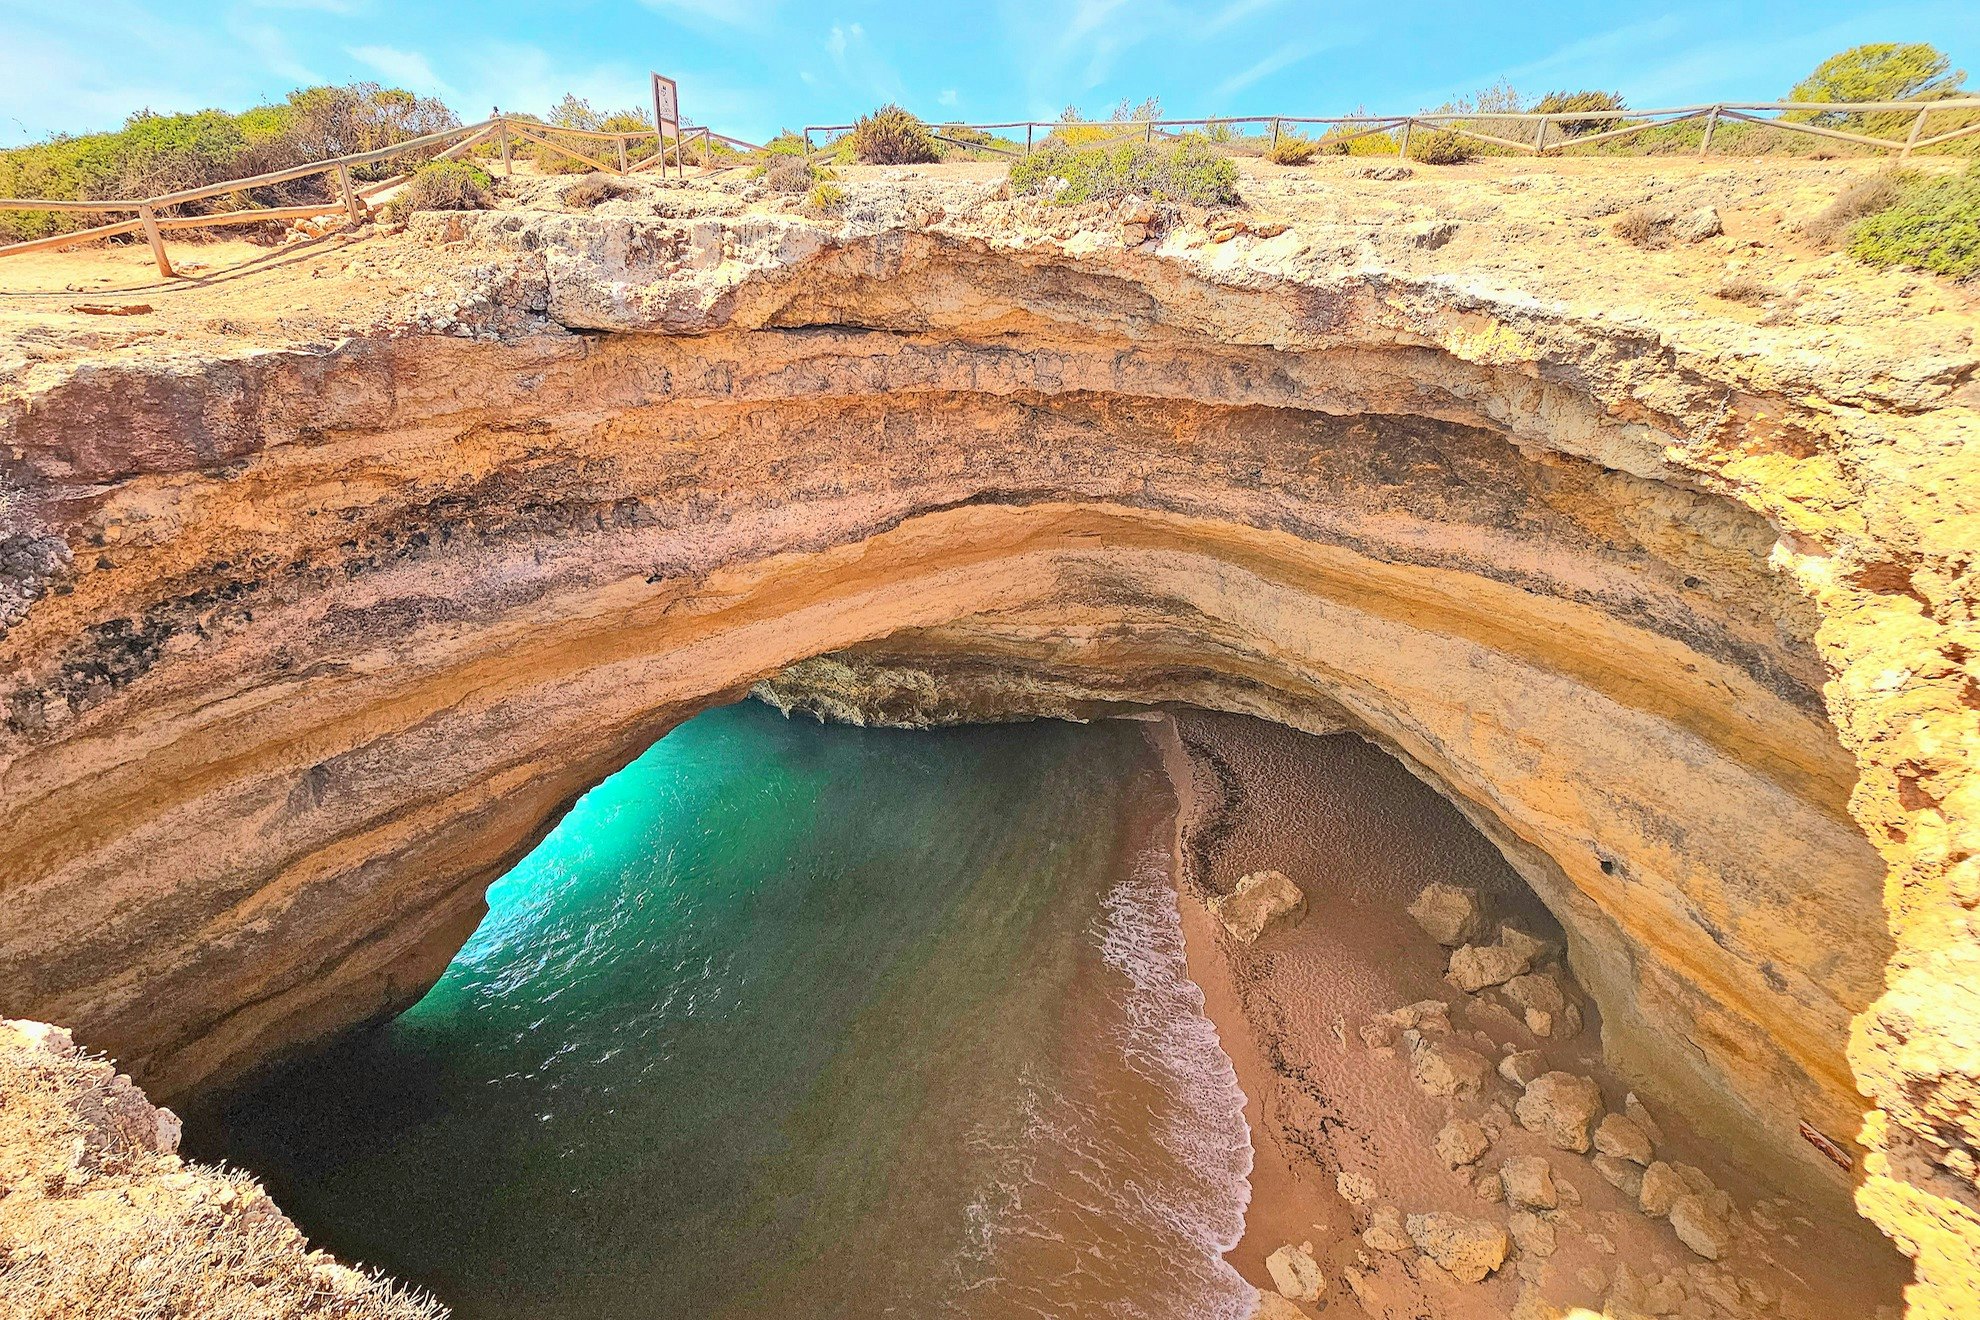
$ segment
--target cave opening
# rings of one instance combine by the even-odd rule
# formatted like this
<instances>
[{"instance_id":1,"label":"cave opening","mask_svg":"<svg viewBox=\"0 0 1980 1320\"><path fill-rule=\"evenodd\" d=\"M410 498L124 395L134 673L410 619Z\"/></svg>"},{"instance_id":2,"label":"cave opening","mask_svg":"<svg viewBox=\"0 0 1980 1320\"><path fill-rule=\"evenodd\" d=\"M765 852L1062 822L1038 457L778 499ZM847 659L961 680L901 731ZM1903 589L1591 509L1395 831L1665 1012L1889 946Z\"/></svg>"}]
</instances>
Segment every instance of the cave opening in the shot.
<instances>
[{"instance_id":1,"label":"cave opening","mask_svg":"<svg viewBox=\"0 0 1980 1320\"><path fill-rule=\"evenodd\" d=\"M1556 1204L1522 1209L1546 1236L1551 1302L1609 1305L1616 1258L1654 1282L1701 1266L1670 1226L1638 1213L1644 1167L1612 1173L1525 1130L1516 1078L1558 1070L1594 1080L1609 1107L1656 1132L1656 1158L1714 1180L1714 1191L1825 1253L1822 1272L1791 1269L1756 1241L1725 1253L1725 1287L1866 1315L1896 1299L1903 1265L1861 1222L1799 1206L1660 1105L1661 1124L1601 1056L1601 1011L1573 978L1565 932L1527 882L1453 805L1372 742L1194 708L1121 708L1109 718L931 726L896 700L871 727L803 718L830 705L799 673L687 721L588 793L488 895L488 913L427 995L397 1018L337 1035L201 1100L190 1112L189 1150L254 1171L314 1242L432 1291L463 1317L857 1315L1247 1317L1274 1282L1270 1252L1304 1238L1327 1278L1361 1267L1355 1299L1454 1317L1507 1314L1526 1285L1507 1270L1455 1300L1418 1266L1386 1271L1354 1230L1366 1187L1421 1214L1475 1215L1490 1183L1503 1204L1516 1162L1551 1157ZM1454 953L1411 908L1427 890L1475 897L1463 945L1530 948L1519 978L1455 983ZM1219 926L1219 897L1260 871L1295 876L1303 906L1249 945ZM1447 1150L1477 1116L1486 1150Z\"/></svg>"}]
</instances>

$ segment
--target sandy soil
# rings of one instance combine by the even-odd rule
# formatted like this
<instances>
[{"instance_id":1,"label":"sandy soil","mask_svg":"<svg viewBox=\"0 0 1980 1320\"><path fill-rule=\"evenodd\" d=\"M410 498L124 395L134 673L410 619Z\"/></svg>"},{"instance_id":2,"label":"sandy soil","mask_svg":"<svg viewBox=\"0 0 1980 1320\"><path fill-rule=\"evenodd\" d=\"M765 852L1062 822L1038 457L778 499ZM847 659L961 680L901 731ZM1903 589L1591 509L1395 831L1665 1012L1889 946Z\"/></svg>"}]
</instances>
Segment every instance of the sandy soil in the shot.
<instances>
[{"instance_id":1,"label":"sandy soil","mask_svg":"<svg viewBox=\"0 0 1980 1320\"><path fill-rule=\"evenodd\" d=\"M1348 736L1320 738L1246 718L1184 711L1161 741L1183 804L1178 826L1187 874L1181 899L1190 966L1246 1092L1256 1160L1246 1234L1230 1258L1249 1282L1271 1291L1265 1258L1282 1245L1310 1241L1327 1278L1330 1311L1395 1319L1554 1315L1577 1305L1621 1316L1631 1295L1663 1285L1650 1301L1682 1300L1686 1316L1868 1317L1896 1313L1906 1262L1845 1206L1826 1213L1789 1205L1692 1135L1680 1116L1650 1104L1662 1132L1657 1158L1697 1165L1733 1197L1740 1226L1736 1247L1720 1265L1704 1261L1599 1174L1588 1156L1553 1149L1509 1118L1519 1090L1496 1076L1474 1101L1429 1096L1412 1080L1406 1048L1369 1048L1359 1033L1373 1016L1426 998L1447 1001L1456 1040L1496 1060L1512 1050L1541 1049L1549 1067L1596 1079L1614 1113L1631 1086L1602 1067L1594 1005L1576 995L1587 1025L1568 1041L1535 1037L1491 993L1469 997L1443 980L1447 954L1404 911L1424 885L1438 880L1477 888L1497 917L1559 945L1560 930L1520 879L1454 809L1380 751ZM1414 1253L1372 1251L1358 1236L1373 1210L1444 1211L1506 1224L1513 1207L1482 1199L1473 1185L1511 1156L1547 1156L1565 1203L1553 1222L1558 1249L1546 1256L1516 1248L1485 1283L1464 1285ZM1295 924L1275 926L1248 950L1224 933L1204 904L1246 872L1281 869L1301 885L1308 907ZM1477 1163L1452 1171L1434 1152L1435 1135L1448 1119L1462 1114L1498 1132ZM1336 1184L1341 1172L1368 1180L1376 1195L1364 1206L1349 1202Z\"/></svg>"}]
</instances>

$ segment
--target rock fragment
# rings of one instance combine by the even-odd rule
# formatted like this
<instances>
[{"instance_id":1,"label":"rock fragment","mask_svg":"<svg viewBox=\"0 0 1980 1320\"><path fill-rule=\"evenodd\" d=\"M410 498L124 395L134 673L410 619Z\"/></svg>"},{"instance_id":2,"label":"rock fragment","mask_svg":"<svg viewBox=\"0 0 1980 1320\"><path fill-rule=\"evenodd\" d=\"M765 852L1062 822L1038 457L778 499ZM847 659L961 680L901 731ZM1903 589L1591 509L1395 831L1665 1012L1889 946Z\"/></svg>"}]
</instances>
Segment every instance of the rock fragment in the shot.
<instances>
[{"instance_id":1,"label":"rock fragment","mask_svg":"<svg viewBox=\"0 0 1980 1320\"><path fill-rule=\"evenodd\" d=\"M1558 1149L1585 1153L1590 1148L1592 1127L1604 1108L1600 1088L1591 1080L1555 1070L1535 1078L1515 1105L1515 1112L1522 1127L1541 1136Z\"/></svg>"},{"instance_id":2,"label":"rock fragment","mask_svg":"<svg viewBox=\"0 0 1980 1320\"><path fill-rule=\"evenodd\" d=\"M1306 1313L1292 1301L1276 1293L1261 1290L1249 1320L1307 1320Z\"/></svg>"},{"instance_id":3,"label":"rock fragment","mask_svg":"<svg viewBox=\"0 0 1980 1320\"><path fill-rule=\"evenodd\" d=\"M1298 886L1280 871L1266 870L1240 877L1230 894L1211 897L1208 906L1234 938L1247 945L1253 944L1270 924L1282 918L1297 913L1303 908L1304 898Z\"/></svg>"},{"instance_id":4,"label":"rock fragment","mask_svg":"<svg viewBox=\"0 0 1980 1320\"><path fill-rule=\"evenodd\" d=\"M1501 1167L1501 1176L1507 1199L1511 1204L1531 1210L1550 1210L1558 1207L1560 1200L1549 1161L1545 1157L1527 1156L1505 1160Z\"/></svg>"},{"instance_id":5,"label":"rock fragment","mask_svg":"<svg viewBox=\"0 0 1980 1320\"><path fill-rule=\"evenodd\" d=\"M1491 1139L1481 1124L1472 1119L1460 1117L1446 1123L1435 1138L1434 1149L1447 1168L1456 1169L1476 1162L1490 1147Z\"/></svg>"},{"instance_id":6,"label":"rock fragment","mask_svg":"<svg viewBox=\"0 0 1980 1320\"><path fill-rule=\"evenodd\" d=\"M1606 1154L1597 1154L1593 1161L1598 1172L1606 1182L1620 1191L1634 1203L1640 1196L1644 1170L1633 1162Z\"/></svg>"},{"instance_id":7,"label":"rock fragment","mask_svg":"<svg viewBox=\"0 0 1980 1320\"><path fill-rule=\"evenodd\" d=\"M1367 1205L1375 1199L1376 1190L1371 1180L1365 1176L1343 1170L1336 1175L1337 1190L1344 1200L1357 1207Z\"/></svg>"},{"instance_id":8,"label":"rock fragment","mask_svg":"<svg viewBox=\"0 0 1980 1320\"><path fill-rule=\"evenodd\" d=\"M1312 1242L1304 1242L1297 1246L1285 1245L1270 1254L1266 1261L1266 1268L1279 1294L1294 1301L1313 1302L1318 1301L1325 1287L1324 1277L1312 1253Z\"/></svg>"},{"instance_id":9,"label":"rock fragment","mask_svg":"<svg viewBox=\"0 0 1980 1320\"><path fill-rule=\"evenodd\" d=\"M1473 941L1484 929L1484 920L1476 889L1441 883L1431 883L1420 892L1407 910L1429 937L1445 947L1454 947Z\"/></svg>"},{"instance_id":10,"label":"rock fragment","mask_svg":"<svg viewBox=\"0 0 1980 1320\"><path fill-rule=\"evenodd\" d=\"M1666 1215L1679 1197L1690 1193L1690 1189L1671 1164L1658 1160L1651 1163L1645 1170L1638 1198L1639 1207L1648 1215L1659 1217Z\"/></svg>"},{"instance_id":11,"label":"rock fragment","mask_svg":"<svg viewBox=\"0 0 1980 1320\"><path fill-rule=\"evenodd\" d=\"M1688 243L1697 243L1724 233L1721 217L1714 207L1705 206L1691 212L1674 222L1673 233L1676 238Z\"/></svg>"},{"instance_id":12,"label":"rock fragment","mask_svg":"<svg viewBox=\"0 0 1980 1320\"><path fill-rule=\"evenodd\" d=\"M1546 1071L1543 1055L1538 1051L1520 1051L1506 1056L1499 1064L1497 1070L1500 1076L1510 1083L1523 1089Z\"/></svg>"},{"instance_id":13,"label":"rock fragment","mask_svg":"<svg viewBox=\"0 0 1980 1320\"><path fill-rule=\"evenodd\" d=\"M1718 1212L1706 1196L1691 1193L1677 1198L1670 1208L1669 1220L1680 1241L1700 1256L1713 1261L1720 1260L1731 1246L1732 1234L1726 1218Z\"/></svg>"},{"instance_id":14,"label":"rock fragment","mask_svg":"<svg viewBox=\"0 0 1980 1320\"><path fill-rule=\"evenodd\" d=\"M1445 1098L1468 1099L1477 1095L1492 1072L1491 1062L1476 1051L1449 1041L1435 1042L1420 1038L1411 1049L1411 1073L1419 1087L1429 1094Z\"/></svg>"},{"instance_id":15,"label":"rock fragment","mask_svg":"<svg viewBox=\"0 0 1980 1320\"><path fill-rule=\"evenodd\" d=\"M1499 944L1485 945L1467 944L1460 947L1452 954L1446 979L1460 990L1472 993L1503 984L1526 972L1531 966L1530 957L1521 951Z\"/></svg>"},{"instance_id":16,"label":"rock fragment","mask_svg":"<svg viewBox=\"0 0 1980 1320\"><path fill-rule=\"evenodd\" d=\"M1649 1138L1636 1123L1624 1116L1611 1113L1602 1118L1594 1133L1594 1147L1605 1155L1647 1166L1654 1157L1654 1148Z\"/></svg>"},{"instance_id":17,"label":"rock fragment","mask_svg":"<svg viewBox=\"0 0 1980 1320\"><path fill-rule=\"evenodd\" d=\"M1661 1129L1637 1095L1632 1091L1624 1096L1624 1113L1654 1144L1661 1144L1664 1139Z\"/></svg>"},{"instance_id":18,"label":"rock fragment","mask_svg":"<svg viewBox=\"0 0 1980 1320\"><path fill-rule=\"evenodd\" d=\"M1474 1283L1481 1281L1502 1265L1511 1246L1508 1230L1495 1222L1446 1213L1410 1215L1406 1222L1407 1234L1424 1256L1462 1281Z\"/></svg>"},{"instance_id":19,"label":"rock fragment","mask_svg":"<svg viewBox=\"0 0 1980 1320\"><path fill-rule=\"evenodd\" d=\"M1512 1213L1508 1222L1511 1236L1523 1254L1543 1258L1553 1255L1557 1249L1558 1241L1554 1226L1530 1210L1520 1210Z\"/></svg>"},{"instance_id":20,"label":"rock fragment","mask_svg":"<svg viewBox=\"0 0 1980 1320\"><path fill-rule=\"evenodd\" d=\"M1382 1206L1374 1212L1362 1234L1363 1243L1373 1250L1391 1253L1405 1252L1412 1249L1412 1241L1405 1229L1404 1218L1394 1206Z\"/></svg>"}]
</instances>

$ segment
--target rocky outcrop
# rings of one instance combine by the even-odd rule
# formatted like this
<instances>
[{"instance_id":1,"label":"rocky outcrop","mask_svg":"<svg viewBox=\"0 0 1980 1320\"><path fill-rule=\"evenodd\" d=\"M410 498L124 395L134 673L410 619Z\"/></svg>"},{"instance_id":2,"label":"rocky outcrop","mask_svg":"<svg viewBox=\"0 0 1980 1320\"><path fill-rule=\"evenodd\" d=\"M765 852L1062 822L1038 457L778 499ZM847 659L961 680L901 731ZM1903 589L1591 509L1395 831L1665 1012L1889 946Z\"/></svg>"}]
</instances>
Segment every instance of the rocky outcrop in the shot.
<instances>
[{"instance_id":1,"label":"rocky outcrop","mask_svg":"<svg viewBox=\"0 0 1980 1320\"><path fill-rule=\"evenodd\" d=\"M1338 194L1276 236L1209 244L1187 225L1136 249L993 198L957 194L935 215L883 195L855 230L671 201L669 213L436 217L371 262L432 262L432 284L411 303L258 345L187 335L96 350L12 341L0 399L2 900L0 1004L71 1025L168 1098L421 994L481 916L481 893L583 792L689 713L745 692L864 719L983 718L1187 702L1371 738L1462 807L1558 915L1616 1068L1741 1151L1833 1192L1852 1179L1802 1135L1803 1124L1869 1170L1860 1201L1920 1262L1925 1314L1956 1314L1979 1278L1976 858L1975 498L1956 441L1974 426L1970 314L1910 311L1893 276L1822 321L1748 324L1645 259L1549 266L1514 255L1488 212L1437 247L1387 245L1393 203Z\"/></svg>"},{"instance_id":2,"label":"rocky outcrop","mask_svg":"<svg viewBox=\"0 0 1980 1320\"><path fill-rule=\"evenodd\" d=\"M66 1031L35 1022L0 1020L0 1276L0 1318L26 1320L85 1315L110 1320L144 1320L158 1316L196 1316L222 1320L290 1320L332 1316L358 1320L442 1320L447 1312L429 1299L340 1264L321 1251L313 1251L254 1180L239 1172L184 1163L176 1156L181 1126L171 1111L155 1107L113 1064L79 1051Z\"/></svg>"}]
</instances>

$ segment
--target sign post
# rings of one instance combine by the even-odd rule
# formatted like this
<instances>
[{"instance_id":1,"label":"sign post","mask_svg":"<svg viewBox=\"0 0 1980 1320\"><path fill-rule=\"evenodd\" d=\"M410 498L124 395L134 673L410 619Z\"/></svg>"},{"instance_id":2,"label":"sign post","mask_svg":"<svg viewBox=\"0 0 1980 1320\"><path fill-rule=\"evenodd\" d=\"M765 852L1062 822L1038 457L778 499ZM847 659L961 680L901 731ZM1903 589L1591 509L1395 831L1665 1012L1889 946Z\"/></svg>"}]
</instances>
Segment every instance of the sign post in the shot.
<instances>
[{"instance_id":1,"label":"sign post","mask_svg":"<svg viewBox=\"0 0 1980 1320\"><path fill-rule=\"evenodd\" d=\"M678 89L676 81L654 72L651 76L655 116L656 142L661 159L661 173L665 174L665 161L666 131L670 126L673 130L676 154L677 177L685 180L684 146L679 118Z\"/></svg>"}]
</instances>

